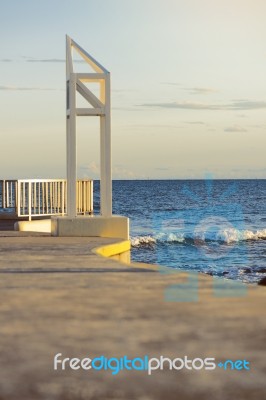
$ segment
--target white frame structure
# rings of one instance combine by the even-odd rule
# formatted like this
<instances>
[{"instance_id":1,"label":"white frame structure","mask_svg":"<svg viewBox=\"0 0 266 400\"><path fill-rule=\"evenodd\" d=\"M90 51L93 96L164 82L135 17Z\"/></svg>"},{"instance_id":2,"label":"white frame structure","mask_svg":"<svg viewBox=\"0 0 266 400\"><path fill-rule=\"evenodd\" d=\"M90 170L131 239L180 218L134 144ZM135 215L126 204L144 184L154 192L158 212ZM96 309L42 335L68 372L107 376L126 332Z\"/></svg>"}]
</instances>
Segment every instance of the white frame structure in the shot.
<instances>
[{"instance_id":1,"label":"white frame structure","mask_svg":"<svg viewBox=\"0 0 266 400\"><path fill-rule=\"evenodd\" d=\"M111 124L110 101L110 73L74 41L68 36L66 36L66 120L67 142L67 196L68 200L67 207L67 211L68 217L73 218L77 216L76 197L77 163L76 119L77 116L100 116L100 210L103 217L112 217L112 187L111 164ZM73 49L77 52L94 71L90 73L75 73L73 69ZM76 91L90 104L87 108L77 108L76 103ZM99 84L100 92L99 98L83 83L95 83Z\"/></svg>"}]
</instances>

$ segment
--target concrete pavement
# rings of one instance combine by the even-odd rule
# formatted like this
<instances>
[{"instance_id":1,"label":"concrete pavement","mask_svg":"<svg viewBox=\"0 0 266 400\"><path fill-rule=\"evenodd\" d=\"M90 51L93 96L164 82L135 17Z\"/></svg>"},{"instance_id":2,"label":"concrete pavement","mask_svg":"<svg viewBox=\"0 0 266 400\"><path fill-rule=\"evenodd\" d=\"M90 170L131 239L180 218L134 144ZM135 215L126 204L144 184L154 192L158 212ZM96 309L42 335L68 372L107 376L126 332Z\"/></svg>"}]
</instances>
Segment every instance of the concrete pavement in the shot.
<instances>
[{"instance_id":1,"label":"concrete pavement","mask_svg":"<svg viewBox=\"0 0 266 400\"><path fill-rule=\"evenodd\" d=\"M229 399L259 399L265 397L266 389L265 372L266 287L249 286L247 296L236 298L215 297L213 291L213 278L199 274L199 298L197 302L165 302L165 290L169 285L186 283L187 273L162 273L155 267L147 267L141 264L126 265L97 255L92 251L96 247L116 242L116 239L51 237L45 234L10 232L0 233L0 400L73 399L96 400L115 399L119 400L202 399L224 400ZM121 357L125 355L132 358L145 356L156 357L162 355L169 358L184 357L197 358L214 357L221 362L227 359L245 359L250 362L251 370L231 371L218 368L212 371L198 370L157 370L149 377L146 371L122 371L112 376L111 371L73 370L57 371L53 370L53 360L56 353L62 353L62 357Z\"/></svg>"}]
</instances>

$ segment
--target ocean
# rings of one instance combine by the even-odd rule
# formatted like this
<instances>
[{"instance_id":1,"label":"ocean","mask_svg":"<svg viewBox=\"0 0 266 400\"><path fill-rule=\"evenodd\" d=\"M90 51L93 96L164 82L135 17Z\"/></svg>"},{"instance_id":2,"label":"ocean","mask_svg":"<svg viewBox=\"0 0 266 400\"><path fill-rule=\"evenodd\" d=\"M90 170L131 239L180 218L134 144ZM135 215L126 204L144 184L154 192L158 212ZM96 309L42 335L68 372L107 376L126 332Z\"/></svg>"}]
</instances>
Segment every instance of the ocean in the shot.
<instances>
[{"instance_id":1,"label":"ocean","mask_svg":"<svg viewBox=\"0 0 266 400\"><path fill-rule=\"evenodd\" d=\"M157 264L180 270L203 273L228 279L250 283L255 283L266 276L266 180L212 180L210 177L204 180L113 180L113 214L126 216L130 218L131 257L133 261ZM94 181L94 212L98 215L100 207L100 181Z\"/></svg>"},{"instance_id":2,"label":"ocean","mask_svg":"<svg viewBox=\"0 0 266 400\"><path fill-rule=\"evenodd\" d=\"M266 276L266 180L214 180L208 178L204 180L119 180L113 181L113 213L130 217L130 238L132 247L131 254L132 260L162 265L179 270L194 271L249 283L255 283ZM95 212L99 211L99 181L94 182L94 204Z\"/></svg>"}]
</instances>

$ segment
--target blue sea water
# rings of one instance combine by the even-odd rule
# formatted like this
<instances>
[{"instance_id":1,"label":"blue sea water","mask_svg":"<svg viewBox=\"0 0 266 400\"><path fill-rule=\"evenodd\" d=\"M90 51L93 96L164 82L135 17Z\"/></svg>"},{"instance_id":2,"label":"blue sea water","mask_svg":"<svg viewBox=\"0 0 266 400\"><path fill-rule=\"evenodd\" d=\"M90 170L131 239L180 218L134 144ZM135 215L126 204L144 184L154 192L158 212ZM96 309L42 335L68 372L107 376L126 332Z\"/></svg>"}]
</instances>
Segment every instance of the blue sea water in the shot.
<instances>
[{"instance_id":1,"label":"blue sea water","mask_svg":"<svg viewBox=\"0 0 266 400\"><path fill-rule=\"evenodd\" d=\"M175 269L196 271L240 281L254 283L266 276L266 180L207 180L118 180L113 182L113 213L130 217L130 232L132 248L131 254L132 260L168 266ZM99 210L99 182L95 181L94 203L95 211Z\"/></svg>"}]
</instances>

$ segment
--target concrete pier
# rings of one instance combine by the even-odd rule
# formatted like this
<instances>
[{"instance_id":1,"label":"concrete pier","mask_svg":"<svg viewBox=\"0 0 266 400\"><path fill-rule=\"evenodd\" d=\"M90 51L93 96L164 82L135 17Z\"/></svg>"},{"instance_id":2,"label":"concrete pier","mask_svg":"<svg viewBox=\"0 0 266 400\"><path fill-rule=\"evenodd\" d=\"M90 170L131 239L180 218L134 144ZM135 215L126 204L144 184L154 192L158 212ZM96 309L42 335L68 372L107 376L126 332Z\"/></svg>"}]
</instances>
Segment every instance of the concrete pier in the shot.
<instances>
[{"instance_id":1,"label":"concrete pier","mask_svg":"<svg viewBox=\"0 0 266 400\"><path fill-rule=\"evenodd\" d=\"M225 400L230 399L262 399L266 390L265 380L266 366L265 362L266 292L264 287L250 286L246 297L233 299L213 297L213 281L211 277L200 275L199 284L199 301L190 303L166 302L164 298L164 290L170 284L186 282L186 274L161 274L157 267L140 264L127 265L115 260L98 256L94 248L117 243L116 239L73 237L55 237L45 234L6 231L0 233L0 382L0 398L7 400L34 400L43 399L78 400L114 399L118 400L201 399ZM112 376L111 371L53 370L53 360L56 353L62 353L62 357L119 357L126 355L130 358L147 356L154 357L162 356L173 358L187 356L191 358L213 357L222 361L226 359L244 359L250 361L251 371L223 370L218 368L214 371L194 370L156 371L150 376L144 371L124 371Z\"/></svg>"}]
</instances>

